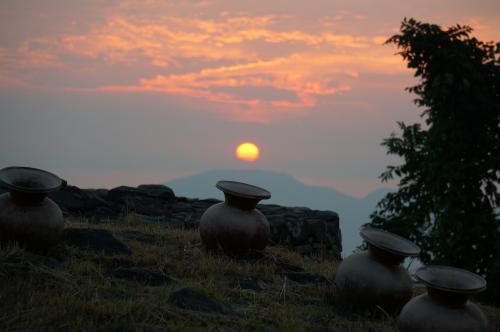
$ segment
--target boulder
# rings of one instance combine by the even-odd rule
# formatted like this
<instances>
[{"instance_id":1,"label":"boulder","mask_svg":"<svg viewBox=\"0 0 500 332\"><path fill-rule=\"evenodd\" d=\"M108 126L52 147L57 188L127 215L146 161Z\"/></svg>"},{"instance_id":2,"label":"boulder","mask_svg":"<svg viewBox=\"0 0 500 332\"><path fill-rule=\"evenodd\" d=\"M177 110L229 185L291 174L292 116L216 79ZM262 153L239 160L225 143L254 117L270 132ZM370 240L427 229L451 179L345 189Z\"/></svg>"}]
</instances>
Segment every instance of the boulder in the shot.
<instances>
[{"instance_id":1,"label":"boulder","mask_svg":"<svg viewBox=\"0 0 500 332\"><path fill-rule=\"evenodd\" d=\"M60 206L63 211L67 214L77 213L79 212L84 213L87 211L91 211L95 209L97 205L95 200L83 190L75 186L67 185L69 186L64 186L59 190L51 193L47 196L50 198Z\"/></svg>"},{"instance_id":2,"label":"boulder","mask_svg":"<svg viewBox=\"0 0 500 332\"><path fill-rule=\"evenodd\" d=\"M168 191L164 191L151 189L144 189L122 186L109 190L107 197L112 204L115 210L121 210L126 213L133 212L147 216L164 216L169 214L169 204L164 204L173 200L169 198Z\"/></svg>"},{"instance_id":3,"label":"boulder","mask_svg":"<svg viewBox=\"0 0 500 332\"><path fill-rule=\"evenodd\" d=\"M173 304L180 308L185 309L196 311L207 312L213 312L222 314L227 315L232 315L236 313L229 307L201 293L190 288L183 288L172 293L169 297L168 301Z\"/></svg>"},{"instance_id":4,"label":"boulder","mask_svg":"<svg viewBox=\"0 0 500 332\"><path fill-rule=\"evenodd\" d=\"M96 229L70 228L64 229L64 240L66 245L77 247L86 250L91 250L97 252L101 252L107 255L132 255L130 249L124 244L113 236L112 233L106 230Z\"/></svg>"},{"instance_id":5,"label":"boulder","mask_svg":"<svg viewBox=\"0 0 500 332\"><path fill-rule=\"evenodd\" d=\"M137 189L144 192L149 196L151 197L155 197L162 200L171 202L175 200L175 195L172 189L164 185L152 184L147 184L143 185L138 185Z\"/></svg>"},{"instance_id":6,"label":"boulder","mask_svg":"<svg viewBox=\"0 0 500 332\"><path fill-rule=\"evenodd\" d=\"M266 289L264 282L258 279L254 278L235 278L232 283L233 287L242 289L243 290L248 290L256 292L260 292Z\"/></svg>"},{"instance_id":7,"label":"boulder","mask_svg":"<svg viewBox=\"0 0 500 332\"><path fill-rule=\"evenodd\" d=\"M221 201L213 199L193 199L182 197L176 197L171 189L163 185L146 184L137 187L121 186L110 190L102 189L80 189L74 186L68 186L57 192L51 194L51 198L59 205L67 217L84 217L96 222L100 222L108 220L120 220L129 215L139 222L169 227L188 228L196 228L203 213L211 206ZM285 207L277 205L258 204L257 208L266 216L270 224L272 242L285 246L304 255L315 255L331 259L340 259L342 249L338 215L334 212L313 210L303 207Z\"/></svg>"},{"instance_id":8,"label":"boulder","mask_svg":"<svg viewBox=\"0 0 500 332\"><path fill-rule=\"evenodd\" d=\"M125 267L121 267L112 271L112 275L116 278L120 279L124 279L141 283L148 286L159 286L173 282L171 278L159 272L137 267L131 267L129 268Z\"/></svg>"},{"instance_id":9,"label":"boulder","mask_svg":"<svg viewBox=\"0 0 500 332\"><path fill-rule=\"evenodd\" d=\"M340 259L342 250L341 241L341 234L339 226L339 218L336 212L328 211L320 211L302 207L288 208L276 205L259 205L258 209L266 216L269 221L271 230L271 240L276 243L287 246L303 255L318 255L325 258L336 259Z\"/></svg>"}]
</instances>

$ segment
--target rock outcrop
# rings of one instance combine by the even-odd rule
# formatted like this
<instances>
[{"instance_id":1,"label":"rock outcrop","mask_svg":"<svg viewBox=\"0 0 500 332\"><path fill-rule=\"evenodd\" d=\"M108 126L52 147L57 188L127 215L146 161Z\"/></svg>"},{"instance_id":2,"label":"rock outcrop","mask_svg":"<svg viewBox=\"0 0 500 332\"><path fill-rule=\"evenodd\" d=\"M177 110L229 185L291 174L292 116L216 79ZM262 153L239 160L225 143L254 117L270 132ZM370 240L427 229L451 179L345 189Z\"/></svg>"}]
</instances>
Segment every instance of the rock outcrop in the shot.
<instances>
[{"instance_id":1,"label":"rock outcrop","mask_svg":"<svg viewBox=\"0 0 500 332\"><path fill-rule=\"evenodd\" d=\"M194 199L182 197L176 197L171 189L162 185L142 185L137 187L122 186L112 189L83 189L73 186L65 186L60 190L49 195L61 208L66 217L81 218L98 223L130 217L145 223L156 224L166 227L191 228L197 228L201 216L207 208L221 201L213 199ZM302 207L286 207L275 205L259 204L257 208L266 216L270 223L272 242L285 246L302 254L311 255L318 255L325 258L337 259L341 258L341 235L339 225L339 218L336 212L328 211L320 211Z\"/></svg>"}]
</instances>

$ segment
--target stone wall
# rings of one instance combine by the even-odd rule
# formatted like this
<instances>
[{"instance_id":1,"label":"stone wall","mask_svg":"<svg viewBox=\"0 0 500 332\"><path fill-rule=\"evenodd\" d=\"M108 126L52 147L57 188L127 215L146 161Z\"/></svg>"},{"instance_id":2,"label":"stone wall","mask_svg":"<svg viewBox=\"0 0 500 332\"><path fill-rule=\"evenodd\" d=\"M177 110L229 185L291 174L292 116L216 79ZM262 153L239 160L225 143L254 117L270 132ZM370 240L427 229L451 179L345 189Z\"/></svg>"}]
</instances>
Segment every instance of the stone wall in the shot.
<instances>
[{"instance_id":1,"label":"stone wall","mask_svg":"<svg viewBox=\"0 0 500 332\"><path fill-rule=\"evenodd\" d=\"M85 218L96 223L122 219L132 216L141 222L156 224L167 227L192 228L197 228L201 216L207 208L221 201L213 199L193 199L182 197L176 197L171 189L162 185L142 185L136 188L123 186L109 190L103 189L81 189L74 186L67 186L49 196L58 204L66 217ZM339 217L335 212L327 211L319 211L301 207L286 207L275 205L259 204L257 208L266 216L270 223L271 229L271 241L307 255L318 255L325 258L340 259L341 255L341 235L339 225Z\"/></svg>"}]
</instances>

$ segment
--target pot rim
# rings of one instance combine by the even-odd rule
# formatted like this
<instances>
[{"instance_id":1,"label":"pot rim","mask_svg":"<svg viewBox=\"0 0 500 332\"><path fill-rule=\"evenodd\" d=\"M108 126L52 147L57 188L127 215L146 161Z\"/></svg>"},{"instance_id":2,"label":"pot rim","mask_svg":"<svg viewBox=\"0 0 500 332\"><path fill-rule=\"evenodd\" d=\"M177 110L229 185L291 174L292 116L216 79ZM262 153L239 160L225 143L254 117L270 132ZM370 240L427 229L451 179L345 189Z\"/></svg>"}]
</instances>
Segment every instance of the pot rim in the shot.
<instances>
[{"instance_id":1,"label":"pot rim","mask_svg":"<svg viewBox=\"0 0 500 332\"><path fill-rule=\"evenodd\" d=\"M370 227L365 227L360 230L360 234L363 239L368 243L373 246L377 248L399 256L407 257L408 256L419 256L421 248L409 240L393 233L388 232L383 230L377 229Z\"/></svg>"},{"instance_id":2,"label":"pot rim","mask_svg":"<svg viewBox=\"0 0 500 332\"><path fill-rule=\"evenodd\" d=\"M462 269L449 266L437 265L429 265L418 268L415 273L416 278L426 285L427 287L447 292L466 294L471 294L480 292L486 289L487 283L483 277L475 273Z\"/></svg>"},{"instance_id":3,"label":"pot rim","mask_svg":"<svg viewBox=\"0 0 500 332\"><path fill-rule=\"evenodd\" d=\"M64 181L56 175L50 172L40 169L31 167L17 166L13 166L0 169L0 185L8 190L31 194L42 194L51 192L59 190L63 186ZM36 188L20 185L16 185L11 176L15 177L24 174L32 173L38 176L45 177L48 181L41 180L42 186Z\"/></svg>"},{"instance_id":4,"label":"pot rim","mask_svg":"<svg viewBox=\"0 0 500 332\"><path fill-rule=\"evenodd\" d=\"M271 193L265 189L260 187L248 184L241 182L226 180L221 180L216 183L217 188L225 193L233 195L239 197L252 199L257 200L262 200L271 198Z\"/></svg>"}]
</instances>

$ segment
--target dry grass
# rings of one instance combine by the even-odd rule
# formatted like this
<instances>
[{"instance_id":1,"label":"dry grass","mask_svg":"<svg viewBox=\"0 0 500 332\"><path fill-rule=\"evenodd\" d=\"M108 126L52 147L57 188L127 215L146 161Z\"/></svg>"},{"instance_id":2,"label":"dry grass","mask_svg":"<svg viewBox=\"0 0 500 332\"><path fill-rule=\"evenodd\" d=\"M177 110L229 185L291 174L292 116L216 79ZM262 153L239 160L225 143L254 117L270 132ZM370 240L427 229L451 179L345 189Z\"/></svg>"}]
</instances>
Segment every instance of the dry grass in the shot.
<instances>
[{"instance_id":1,"label":"dry grass","mask_svg":"<svg viewBox=\"0 0 500 332\"><path fill-rule=\"evenodd\" d=\"M337 262L303 257L282 247L268 247L264 256L257 259L245 260L207 253L202 249L197 231L161 228L130 222L126 223L97 225L74 221L68 223L66 227L97 228L109 230L132 250L132 255L108 256L71 247L62 247L52 254L62 259L62 263L53 265L52 261L39 263L18 247L3 248L0 253L0 331L166 331L233 331L237 330L266 331L396 331L394 320L371 320L365 317L346 319L336 314L333 305L335 293L334 286L330 284L299 284L282 277L278 264L285 263L303 267L307 272L319 274L333 280ZM166 301L172 292L183 287L191 287L233 308L239 315L225 315L202 313L178 308ZM163 273L174 279L172 283L157 287L145 286L138 282L114 278L109 271L113 269L122 266L143 267ZM265 287L264 291L258 292L238 288L234 282L235 278L257 278ZM499 326L498 309L485 307L495 328ZM152 243L131 239L130 234L140 235Z\"/></svg>"}]
</instances>

